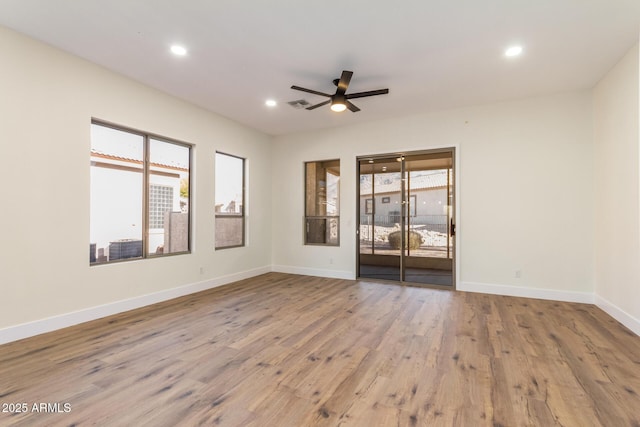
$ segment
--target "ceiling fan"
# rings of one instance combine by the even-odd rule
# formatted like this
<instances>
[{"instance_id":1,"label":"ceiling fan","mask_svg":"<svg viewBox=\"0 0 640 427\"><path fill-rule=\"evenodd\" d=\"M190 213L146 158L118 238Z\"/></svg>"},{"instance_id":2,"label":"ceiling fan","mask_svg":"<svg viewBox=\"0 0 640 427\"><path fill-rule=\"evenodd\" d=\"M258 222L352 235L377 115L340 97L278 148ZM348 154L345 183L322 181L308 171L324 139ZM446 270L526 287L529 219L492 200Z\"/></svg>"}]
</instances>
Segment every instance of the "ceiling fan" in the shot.
<instances>
[{"instance_id":1,"label":"ceiling fan","mask_svg":"<svg viewBox=\"0 0 640 427\"><path fill-rule=\"evenodd\" d=\"M348 99L352 99L385 94L389 94L389 89L382 89L356 93L346 94L347 89L351 79L353 72L344 70L340 78L332 81L337 87L336 93L332 95L317 91L300 87L295 85L291 86L292 89L314 94L330 98L329 100L316 104L306 108L308 110L312 110L331 103L331 109L336 112L341 112L347 109L353 112L357 112L361 110L351 102Z\"/></svg>"}]
</instances>

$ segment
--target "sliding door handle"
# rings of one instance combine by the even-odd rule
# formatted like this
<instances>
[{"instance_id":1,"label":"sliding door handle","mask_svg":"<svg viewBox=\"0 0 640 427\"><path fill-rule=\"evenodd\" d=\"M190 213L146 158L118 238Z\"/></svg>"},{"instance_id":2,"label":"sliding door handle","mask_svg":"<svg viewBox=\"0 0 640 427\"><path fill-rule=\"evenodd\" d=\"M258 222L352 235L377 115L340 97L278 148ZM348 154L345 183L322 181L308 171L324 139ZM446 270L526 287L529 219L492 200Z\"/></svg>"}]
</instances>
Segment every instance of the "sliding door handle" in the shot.
<instances>
[{"instance_id":1,"label":"sliding door handle","mask_svg":"<svg viewBox=\"0 0 640 427\"><path fill-rule=\"evenodd\" d=\"M450 222L450 236L455 236L456 230L456 226L453 221L453 219L451 219Z\"/></svg>"}]
</instances>

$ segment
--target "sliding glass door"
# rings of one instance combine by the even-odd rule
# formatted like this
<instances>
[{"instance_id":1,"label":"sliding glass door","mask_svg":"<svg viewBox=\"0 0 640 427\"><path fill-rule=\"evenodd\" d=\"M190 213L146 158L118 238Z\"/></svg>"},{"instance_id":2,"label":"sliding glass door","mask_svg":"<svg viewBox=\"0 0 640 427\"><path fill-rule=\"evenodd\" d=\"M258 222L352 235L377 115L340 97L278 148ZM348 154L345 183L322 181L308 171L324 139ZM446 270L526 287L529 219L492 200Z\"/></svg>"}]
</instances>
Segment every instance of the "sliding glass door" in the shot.
<instances>
[{"instance_id":1,"label":"sliding glass door","mask_svg":"<svg viewBox=\"0 0 640 427\"><path fill-rule=\"evenodd\" d=\"M394 158L360 160L359 164L360 175L360 222L359 226L360 236L359 242L360 254L360 273L368 277L400 281L401 277L401 243L402 237L399 232L404 215L402 211L404 207L402 193L402 165Z\"/></svg>"},{"instance_id":2,"label":"sliding glass door","mask_svg":"<svg viewBox=\"0 0 640 427\"><path fill-rule=\"evenodd\" d=\"M454 256L453 181L453 149L424 152L396 154L385 156L362 157L358 159L359 178L358 195L359 202L358 229L358 273L360 277L453 287L454 281L453 274Z\"/></svg>"}]
</instances>

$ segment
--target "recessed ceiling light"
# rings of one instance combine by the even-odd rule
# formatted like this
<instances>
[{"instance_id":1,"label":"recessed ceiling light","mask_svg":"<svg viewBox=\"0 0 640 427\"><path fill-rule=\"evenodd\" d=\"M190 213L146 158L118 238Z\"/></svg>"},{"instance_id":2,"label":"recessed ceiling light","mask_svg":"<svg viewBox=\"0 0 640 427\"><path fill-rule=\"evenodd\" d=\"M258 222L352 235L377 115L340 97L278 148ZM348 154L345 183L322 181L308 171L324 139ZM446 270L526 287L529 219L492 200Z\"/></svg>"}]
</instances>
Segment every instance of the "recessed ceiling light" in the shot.
<instances>
[{"instance_id":1,"label":"recessed ceiling light","mask_svg":"<svg viewBox=\"0 0 640 427\"><path fill-rule=\"evenodd\" d=\"M178 45L172 45L170 49L172 53L179 56L183 56L187 54L187 51L185 47Z\"/></svg>"},{"instance_id":2,"label":"recessed ceiling light","mask_svg":"<svg viewBox=\"0 0 640 427\"><path fill-rule=\"evenodd\" d=\"M517 56L521 54L523 50L522 46L510 46L505 52L505 56L509 57L513 57Z\"/></svg>"},{"instance_id":3,"label":"recessed ceiling light","mask_svg":"<svg viewBox=\"0 0 640 427\"><path fill-rule=\"evenodd\" d=\"M265 101L265 105L269 107L274 107L278 104L277 103L276 101L272 99L269 99Z\"/></svg>"}]
</instances>

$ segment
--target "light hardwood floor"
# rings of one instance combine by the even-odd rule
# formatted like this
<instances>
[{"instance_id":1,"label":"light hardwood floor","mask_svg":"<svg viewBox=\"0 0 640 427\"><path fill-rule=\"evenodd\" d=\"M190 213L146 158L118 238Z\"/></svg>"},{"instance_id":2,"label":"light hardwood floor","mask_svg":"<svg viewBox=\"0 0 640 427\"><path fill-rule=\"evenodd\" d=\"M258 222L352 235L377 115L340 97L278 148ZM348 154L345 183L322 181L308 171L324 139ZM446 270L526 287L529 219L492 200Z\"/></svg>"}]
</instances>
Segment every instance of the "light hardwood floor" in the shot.
<instances>
[{"instance_id":1,"label":"light hardwood floor","mask_svg":"<svg viewBox=\"0 0 640 427\"><path fill-rule=\"evenodd\" d=\"M0 413L0 425L26 426L296 426L640 426L640 339L595 306L409 287L387 284L271 273L234 284L18 342L0 346L0 402L8 404L28 403L28 413ZM58 403L60 413L33 412L33 403Z\"/></svg>"}]
</instances>

